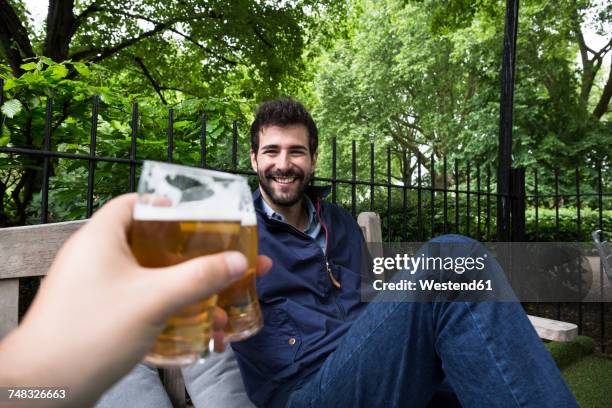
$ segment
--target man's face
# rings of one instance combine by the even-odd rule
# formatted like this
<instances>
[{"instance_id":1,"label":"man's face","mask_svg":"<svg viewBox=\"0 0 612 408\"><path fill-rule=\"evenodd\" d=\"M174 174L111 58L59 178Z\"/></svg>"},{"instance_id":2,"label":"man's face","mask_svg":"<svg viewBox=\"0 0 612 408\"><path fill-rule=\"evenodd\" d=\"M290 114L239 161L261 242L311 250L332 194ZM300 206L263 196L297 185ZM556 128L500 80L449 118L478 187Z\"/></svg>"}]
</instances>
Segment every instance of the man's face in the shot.
<instances>
[{"instance_id":1,"label":"man's face","mask_svg":"<svg viewBox=\"0 0 612 408\"><path fill-rule=\"evenodd\" d=\"M265 198L275 205L285 207L291 207L300 201L309 182L314 172L316 163L316 154L311 157L307 127L303 125L292 125L287 127L273 126L264 127L260 132L258 152L251 151L251 161L253 169L258 175L259 183Z\"/></svg>"}]
</instances>

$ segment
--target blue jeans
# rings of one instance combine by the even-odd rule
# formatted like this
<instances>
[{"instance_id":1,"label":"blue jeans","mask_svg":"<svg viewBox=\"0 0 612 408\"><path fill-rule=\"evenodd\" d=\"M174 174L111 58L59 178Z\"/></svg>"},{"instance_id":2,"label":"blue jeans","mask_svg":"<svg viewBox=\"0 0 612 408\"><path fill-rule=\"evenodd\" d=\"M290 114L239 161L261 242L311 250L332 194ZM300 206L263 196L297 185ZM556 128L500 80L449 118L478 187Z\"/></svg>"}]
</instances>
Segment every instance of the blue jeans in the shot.
<instances>
[{"instance_id":1,"label":"blue jeans","mask_svg":"<svg viewBox=\"0 0 612 408\"><path fill-rule=\"evenodd\" d=\"M290 393L287 407L340 408L348 407L381 408L426 406L443 381L451 386L463 407L574 407L578 406L550 355L539 338L518 302L371 302L356 320L335 351L325 361L320 369L296 385ZM489 274L497 274L497 281L503 280L503 271L491 256L486 269ZM474 242L458 236L446 236L434 240L438 242Z\"/></svg>"}]
</instances>

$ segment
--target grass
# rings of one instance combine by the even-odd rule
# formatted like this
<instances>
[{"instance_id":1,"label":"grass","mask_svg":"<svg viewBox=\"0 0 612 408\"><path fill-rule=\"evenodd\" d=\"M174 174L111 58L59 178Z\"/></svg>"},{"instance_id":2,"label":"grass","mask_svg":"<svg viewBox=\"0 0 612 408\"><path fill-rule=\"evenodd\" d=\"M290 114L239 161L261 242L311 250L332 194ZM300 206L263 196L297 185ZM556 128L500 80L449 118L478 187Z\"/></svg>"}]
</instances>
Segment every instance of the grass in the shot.
<instances>
[{"instance_id":1,"label":"grass","mask_svg":"<svg viewBox=\"0 0 612 408\"><path fill-rule=\"evenodd\" d=\"M611 400L612 382L612 358L604 355L596 354L586 356L562 370L563 375L568 385L574 394L579 404L583 408L609 408L612 404Z\"/></svg>"},{"instance_id":2,"label":"grass","mask_svg":"<svg viewBox=\"0 0 612 408\"><path fill-rule=\"evenodd\" d=\"M575 341L567 343L550 343L546 345L561 370L568 385L582 408L607 408L611 407L612 375L612 357L601 354L594 353L594 342L590 337L579 336Z\"/></svg>"}]
</instances>

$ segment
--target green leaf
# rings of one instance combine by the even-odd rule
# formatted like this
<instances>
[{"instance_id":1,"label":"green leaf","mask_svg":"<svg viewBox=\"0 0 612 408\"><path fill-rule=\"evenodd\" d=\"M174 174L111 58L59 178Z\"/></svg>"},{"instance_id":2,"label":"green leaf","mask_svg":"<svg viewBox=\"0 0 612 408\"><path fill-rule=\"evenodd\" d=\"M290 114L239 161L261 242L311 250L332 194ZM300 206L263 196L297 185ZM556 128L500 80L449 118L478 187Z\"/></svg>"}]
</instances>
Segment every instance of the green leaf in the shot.
<instances>
[{"instance_id":1,"label":"green leaf","mask_svg":"<svg viewBox=\"0 0 612 408\"><path fill-rule=\"evenodd\" d=\"M102 101L103 102L107 104L112 104L114 101L114 99L110 93L106 92L100 92L100 98Z\"/></svg>"},{"instance_id":2,"label":"green leaf","mask_svg":"<svg viewBox=\"0 0 612 408\"><path fill-rule=\"evenodd\" d=\"M40 104L40 98L37 96L33 96L29 101L28 105L33 109L39 106Z\"/></svg>"},{"instance_id":3,"label":"green leaf","mask_svg":"<svg viewBox=\"0 0 612 408\"><path fill-rule=\"evenodd\" d=\"M86 77L87 76L89 76L91 72L90 70L85 63L77 62L73 63L72 64L79 74Z\"/></svg>"},{"instance_id":4,"label":"green leaf","mask_svg":"<svg viewBox=\"0 0 612 408\"><path fill-rule=\"evenodd\" d=\"M206 123L206 128L207 132L211 132L215 130L219 125L219 119L208 119Z\"/></svg>"},{"instance_id":5,"label":"green leaf","mask_svg":"<svg viewBox=\"0 0 612 408\"><path fill-rule=\"evenodd\" d=\"M10 135L6 135L0 138L0 147L6 147L8 144L10 140Z\"/></svg>"},{"instance_id":6,"label":"green leaf","mask_svg":"<svg viewBox=\"0 0 612 408\"><path fill-rule=\"evenodd\" d=\"M19 67L27 71L34 70L36 69L38 64L35 62L31 62L24 64Z\"/></svg>"},{"instance_id":7,"label":"green leaf","mask_svg":"<svg viewBox=\"0 0 612 408\"><path fill-rule=\"evenodd\" d=\"M180 121L174 122L173 127L177 130L190 125L192 124L192 122L187 120L182 120L184 121Z\"/></svg>"},{"instance_id":8,"label":"green leaf","mask_svg":"<svg viewBox=\"0 0 612 408\"><path fill-rule=\"evenodd\" d=\"M11 118L12 118L20 112L22 108L22 105L20 101L15 99L10 99L12 100L8 100L1 106L0 110L6 117Z\"/></svg>"},{"instance_id":9,"label":"green leaf","mask_svg":"<svg viewBox=\"0 0 612 408\"><path fill-rule=\"evenodd\" d=\"M50 66L52 66L56 64L52 59L44 56L41 56L40 59L40 61Z\"/></svg>"},{"instance_id":10,"label":"green leaf","mask_svg":"<svg viewBox=\"0 0 612 408\"><path fill-rule=\"evenodd\" d=\"M3 137L10 137L10 132L6 123L2 123L0 130L0 136Z\"/></svg>"},{"instance_id":11,"label":"green leaf","mask_svg":"<svg viewBox=\"0 0 612 408\"><path fill-rule=\"evenodd\" d=\"M223 134L224 129L223 126L219 126L210 133L208 137L212 140L217 140L219 136Z\"/></svg>"},{"instance_id":12,"label":"green leaf","mask_svg":"<svg viewBox=\"0 0 612 408\"><path fill-rule=\"evenodd\" d=\"M14 78L10 78L6 80L4 86L4 91L7 91L19 85L19 79Z\"/></svg>"},{"instance_id":13,"label":"green leaf","mask_svg":"<svg viewBox=\"0 0 612 408\"><path fill-rule=\"evenodd\" d=\"M67 76L68 72L69 72L67 68L62 65L55 65L50 67L47 71L50 72L51 77L55 79L61 79Z\"/></svg>"}]
</instances>

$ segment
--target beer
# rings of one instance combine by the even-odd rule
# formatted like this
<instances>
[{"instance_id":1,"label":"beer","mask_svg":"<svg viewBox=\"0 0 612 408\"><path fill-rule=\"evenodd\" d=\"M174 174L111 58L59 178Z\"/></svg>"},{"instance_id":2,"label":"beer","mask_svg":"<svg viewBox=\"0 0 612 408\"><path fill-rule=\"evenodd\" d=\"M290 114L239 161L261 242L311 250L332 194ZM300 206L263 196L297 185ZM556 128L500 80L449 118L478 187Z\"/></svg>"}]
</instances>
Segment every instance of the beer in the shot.
<instances>
[{"instance_id":1,"label":"beer","mask_svg":"<svg viewBox=\"0 0 612 408\"><path fill-rule=\"evenodd\" d=\"M162 267L174 265L199 256L212 254L235 248L240 230L240 222L215 221L177 220L144 220L134 219L130 235L130 243L133 253L140 265L147 267ZM158 366L167 366L188 365L196 361L202 351L207 350L212 330L212 319L216 300L215 296L195 304L184 307L166 322L166 326L156 341L145 361Z\"/></svg>"},{"instance_id":2,"label":"beer","mask_svg":"<svg viewBox=\"0 0 612 408\"><path fill-rule=\"evenodd\" d=\"M132 228L130 232L130 245L136 259L142 266L155 268L171 266L199 256L214 254L228 250L236 250L240 232L246 213L252 220L254 216L252 201L244 194L248 187L244 178L225 173L165 163L144 161L138 189L138 200L134 208ZM149 354L145 357L145 361L156 366L167 367L186 366L196 361L208 351L212 330L213 314L217 299L216 294L208 299L183 308L170 318Z\"/></svg>"},{"instance_id":3,"label":"beer","mask_svg":"<svg viewBox=\"0 0 612 408\"><path fill-rule=\"evenodd\" d=\"M229 342L242 340L251 336L258 332L263 325L263 321L258 301L255 283L258 251L258 241L257 226L253 220L252 225L241 225L238 241L238 250L242 252L246 257L248 261L248 269L246 275L219 293L218 302L218 306L224 309L227 315L228 319L224 334L225 341Z\"/></svg>"}]
</instances>

